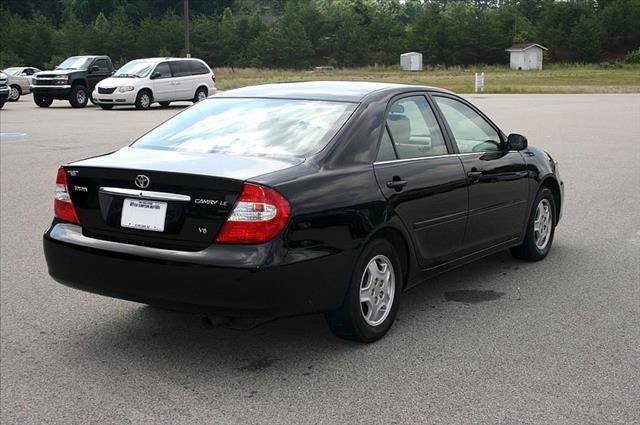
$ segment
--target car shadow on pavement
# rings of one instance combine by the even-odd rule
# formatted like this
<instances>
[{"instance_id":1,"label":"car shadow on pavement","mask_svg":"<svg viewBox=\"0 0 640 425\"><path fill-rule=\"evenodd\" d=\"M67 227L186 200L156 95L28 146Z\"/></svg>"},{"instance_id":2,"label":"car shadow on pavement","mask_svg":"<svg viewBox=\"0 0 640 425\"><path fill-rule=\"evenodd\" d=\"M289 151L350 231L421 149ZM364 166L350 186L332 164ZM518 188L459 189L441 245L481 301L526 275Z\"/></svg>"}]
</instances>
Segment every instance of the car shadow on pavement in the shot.
<instances>
[{"instance_id":1,"label":"car shadow on pavement","mask_svg":"<svg viewBox=\"0 0 640 425\"><path fill-rule=\"evenodd\" d=\"M430 332L439 332L436 320L455 320L461 310L450 307L457 301L446 299L445 292L461 290L468 291L481 289L510 293L506 296L495 300L490 297L487 302L514 302L515 290L509 280L509 273L519 273L524 280L535 264L513 259L507 251L486 258L435 278L405 293L397 321L387 336L374 344L365 345L341 340L333 336L325 325L324 317L319 314L279 319L248 330L237 330L220 327L204 326L200 316L132 304L125 314L91 327L84 332L71 335L68 356L70 362L90 359L103 362L107 367L127 363L131 368L154 369L163 373L188 373L192 379L199 379L192 373L207 373L213 369L233 374L258 372L270 369L282 370L311 368L316 360L324 358L340 359L356 353L373 353L379 345L420 344ZM408 337L414 329L420 329L420 339Z\"/></svg>"}]
</instances>

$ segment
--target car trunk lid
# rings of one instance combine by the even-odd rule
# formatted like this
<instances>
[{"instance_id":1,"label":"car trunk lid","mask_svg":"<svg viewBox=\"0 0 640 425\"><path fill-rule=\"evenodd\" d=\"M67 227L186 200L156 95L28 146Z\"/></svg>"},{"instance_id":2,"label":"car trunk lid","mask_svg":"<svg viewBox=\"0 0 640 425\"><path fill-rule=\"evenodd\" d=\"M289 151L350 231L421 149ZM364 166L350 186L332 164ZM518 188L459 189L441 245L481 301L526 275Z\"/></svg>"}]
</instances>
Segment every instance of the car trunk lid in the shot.
<instances>
[{"instance_id":1,"label":"car trunk lid","mask_svg":"<svg viewBox=\"0 0 640 425\"><path fill-rule=\"evenodd\" d=\"M112 154L88 159L65 166L70 194L85 235L90 237L153 247L195 251L203 249L211 244L220 228L225 221L242 189L243 182L253 177L284 169L301 163L302 159L274 159L213 154L186 154L173 151L163 151L148 149L126 148Z\"/></svg>"}]
</instances>

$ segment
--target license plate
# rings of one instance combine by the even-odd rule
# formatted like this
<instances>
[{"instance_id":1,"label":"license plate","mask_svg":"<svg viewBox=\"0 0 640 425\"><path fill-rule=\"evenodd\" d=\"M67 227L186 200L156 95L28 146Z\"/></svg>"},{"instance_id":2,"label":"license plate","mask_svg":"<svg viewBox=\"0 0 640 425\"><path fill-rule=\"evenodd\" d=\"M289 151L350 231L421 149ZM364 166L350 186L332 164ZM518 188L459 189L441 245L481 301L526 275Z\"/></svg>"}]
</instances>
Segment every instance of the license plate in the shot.
<instances>
[{"instance_id":1,"label":"license plate","mask_svg":"<svg viewBox=\"0 0 640 425\"><path fill-rule=\"evenodd\" d=\"M121 220L121 227L160 232L164 231L167 203L163 202L125 198L122 211Z\"/></svg>"}]
</instances>

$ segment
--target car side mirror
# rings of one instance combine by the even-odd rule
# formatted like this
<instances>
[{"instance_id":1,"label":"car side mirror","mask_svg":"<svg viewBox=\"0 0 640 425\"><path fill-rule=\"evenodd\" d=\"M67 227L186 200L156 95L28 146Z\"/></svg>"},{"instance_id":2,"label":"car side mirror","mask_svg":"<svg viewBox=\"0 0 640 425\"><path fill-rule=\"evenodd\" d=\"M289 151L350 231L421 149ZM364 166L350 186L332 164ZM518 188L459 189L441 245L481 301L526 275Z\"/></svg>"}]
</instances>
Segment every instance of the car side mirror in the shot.
<instances>
[{"instance_id":1,"label":"car side mirror","mask_svg":"<svg viewBox=\"0 0 640 425\"><path fill-rule=\"evenodd\" d=\"M155 79L161 77L161 73L157 71L151 74L150 79Z\"/></svg>"},{"instance_id":2,"label":"car side mirror","mask_svg":"<svg viewBox=\"0 0 640 425\"><path fill-rule=\"evenodd\" d=\"M94 65L89 68L89 72L91 73L99 71L101 69L96 65Z\"/></svg>"},{"instance_id":3,"label":"car side mirror","mask_svg":"<svg viewBox=\"0 0 640 425\"><path fill-rule=\"evenodd\" d=\"M508 135L507 142L507 149L512 150L520 151L526 149L528 145L527 137L519 134L513 133Z\"/></svg>"}]
</instances>

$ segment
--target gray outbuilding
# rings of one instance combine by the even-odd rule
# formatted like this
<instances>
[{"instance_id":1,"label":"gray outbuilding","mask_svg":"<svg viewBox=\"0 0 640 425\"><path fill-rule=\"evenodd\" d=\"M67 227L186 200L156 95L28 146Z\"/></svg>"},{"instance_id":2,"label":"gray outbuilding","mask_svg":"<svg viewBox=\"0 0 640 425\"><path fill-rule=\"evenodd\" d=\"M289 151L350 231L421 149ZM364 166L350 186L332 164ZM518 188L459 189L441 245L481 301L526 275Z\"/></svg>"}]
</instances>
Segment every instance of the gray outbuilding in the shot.
<instances>
[{"instance_id":1,"label":"gray outbuilding","mask_svg":"<svg viewBox=\"0 0 640 425\"><path fill-rule=\"evenodd\" d=\"M400 55L400 62L402 70L411 71L419 71L423 70L422 54L417 52L408 52Z\"/></svg>"},{"instance_id":2,"label":"gray outbuilding","mask_svg":"<svg viewBox=\"0 0 640 425\"><path fill-rule=\"evenodd\" d=\"M543 58L543 51L549 50L545 47L536 43L524 43L520 44L515 44L505 50L510 53L510 68L518 70L542 70Z\"/></svg>"}]
</instances>

